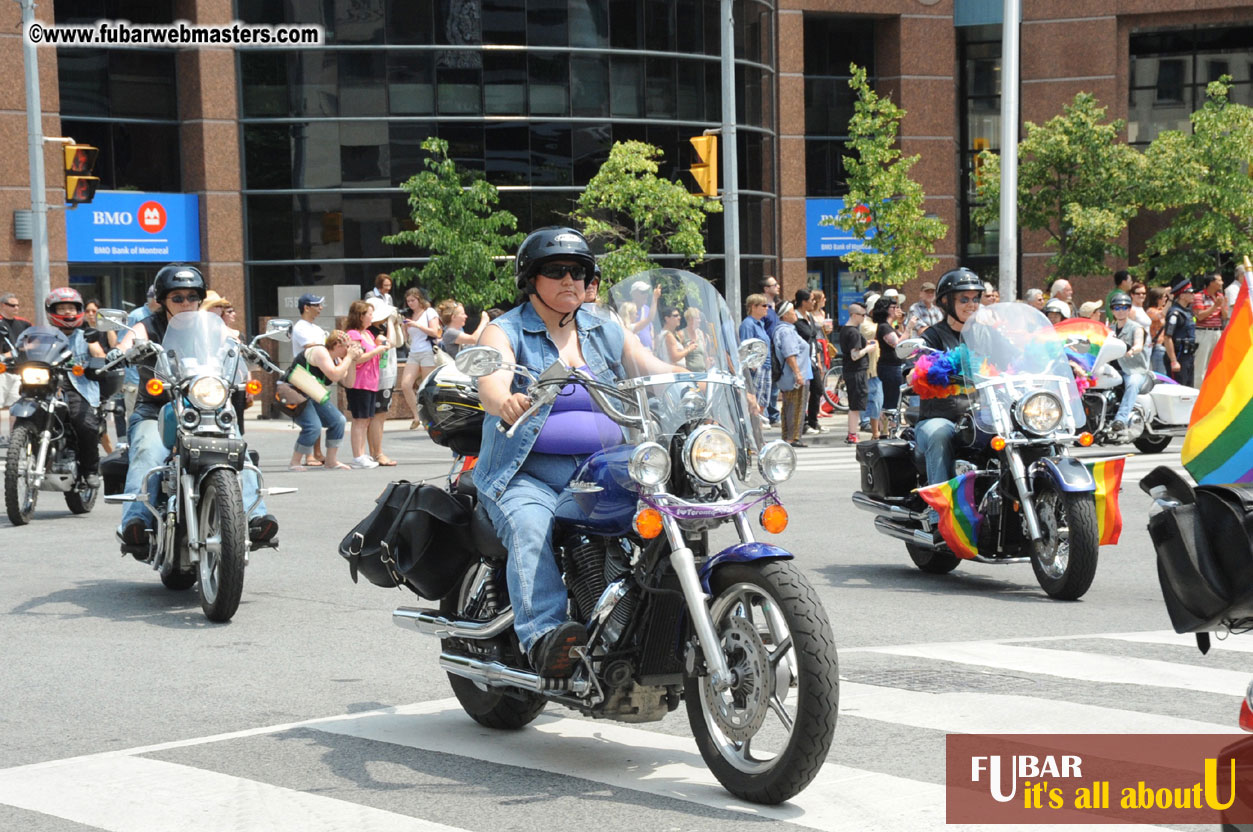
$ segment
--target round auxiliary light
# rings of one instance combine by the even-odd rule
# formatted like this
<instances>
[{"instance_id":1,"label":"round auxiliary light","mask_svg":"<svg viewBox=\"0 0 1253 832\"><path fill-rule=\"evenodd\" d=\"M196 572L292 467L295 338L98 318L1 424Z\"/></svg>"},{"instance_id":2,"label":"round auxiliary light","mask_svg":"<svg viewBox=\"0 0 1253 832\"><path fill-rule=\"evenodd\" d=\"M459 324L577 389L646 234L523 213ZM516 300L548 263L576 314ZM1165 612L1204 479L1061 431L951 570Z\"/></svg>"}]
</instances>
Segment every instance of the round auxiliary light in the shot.
<instances>
[{"instance_id":1,"label":"round auxiliary light","mask_svg":"<svg viewBox=\"0 0 1253 832\"><path fill-rule=\"evenodd\" d=\"M766 444L760 451L759 460L759 468L764 478L769 482L776 485L787 481L794 474L796 467L796 456L795 451L788 443L781 440L776 440Z\"/></svg>"},{"instance_id":2,"label":"round auxiliary light","mask_svg":"<svg viewBox=\"0 0 1253 832\"><path fill-rule=\"evenodd\" d=\"M999 436L994 436L990 442L990 445L993 450L997 452L1003 451L1007 444L1006 438Z\"/></svg>"},{"instance_id":3,"label":"round auxiliary light","mask_svg":"<svg viewBox=\"0 0 1253 832\"><path fill-rule=\"evenodd\" d=\"M151 396L159 396L163 394L165 389L164 383L158 379L150 379L145 386L145 391Z\"/></svg>"},{"instance_id":4,"label":"round auxiliary light","mask_svg":"<svg viewBox=\"0 0 1253 832\"><path fill-rule=\"evenodd\" d=\"M181 421L186 429L193 430L199 426L201 422L201 417L198 410L191 408L182 410Z\"/></svg>"},{"instance_id":5,"label":"round auxiliary light","mask_svg":"<svg viewBox=\"0 0 1253 832\"><path fill-rule=\"evenodd\" d=\"M1053 393L1041 391L1030 394L1019 401L1015 408L1015 415L1019 424L1026 430L1036 434L1046 434L1056 429L1062 420L1063 409L1061 400Z\"/></svg>"},{"instance_id":6,"label":"round auxiliary light","mask_svg":"<svg viewBox=\"0 0 1253 832\"><path fill-rule=\"evenodd\" d=\"M72 365L71 372L75 377L81 377L85 375L86 369L83 365Z\"/></svg>"},{"instance_id":7,"label":"round auxiliary light","mask_svg":"<svg viewBox=\"0 0 1253 832\"><path fill-rule=\"evenodd\" d=\"M215 376L203 376L194 380L188 389L188 396L194 405L202 409L215 410L227 401L229 394L227 387L223 381Z\"/></svg>"},{"instance_id":8,"label":"round auxiliary light","mask_svg":"<svg viewBox=\"0 0 1253 832\"><path fill-rule=\"evenodd\" d=\"M671 470L671 463L669 454L659 444L652 442L645 442L636 447L631 456L628 463L628 473L634 481L647 487L655 487L667 481Z\"/></svg>"},{"instance_id":9,"label":"round auxiliary light","mask_svg":"<svg viewBox=\"0 0 1253 832\"><path fill-rule=\"evenodd\" d=\"M782 532L786 529L788 522L788 515L785 509L780 504L772 504L763 509L760 520L763 529L772 534L778 534Z\"/></svg>"},{"instance_id":10,"label":"round auxiliary light","mask_svg":"<svg viewBox=\"0 0 1253 832\"><path fill-rule=\"evenodd\" d=\"M249 380L244 387L247 394L255 396L261 392L262 386L260 382L256 380Z\"/></svg>"},{"instance_id":11,"label":"round auxiliary light","mask_svg":"<svg viewBox=\"0 0 1253 832\"><path fill-rule=\"evenodd\" d=\"M1090 447L1094 442L1094 434L1085 431L1078 436L1078 444L1083 447Z\"/></svg>"},{"instance_id":12,"label":"round auxiliary light","mask_svg":"<svg viewBox=\"0 0 1253 832\"><path fill-rule=\"evenodd\" d=\"M733 437L727 430L717 425L702 425L692 432L684 445L683 456L690 471L703 482L710 484L720 483L728 478L734 470L737 460L737 448Z\"/></svg>"},{"instance_id":13,"label":"round auxiliary light","mask_svg":"<svg viewBox=\"0 0 1253 832\"><path fill-rule=\"evenodd\" d=\"M649 540L654 539L662 534L663 526L663 520L659 510L649 507L640 510L635 517L633 523L636 532L643 538Z\"/></svg>"}]
</instances>

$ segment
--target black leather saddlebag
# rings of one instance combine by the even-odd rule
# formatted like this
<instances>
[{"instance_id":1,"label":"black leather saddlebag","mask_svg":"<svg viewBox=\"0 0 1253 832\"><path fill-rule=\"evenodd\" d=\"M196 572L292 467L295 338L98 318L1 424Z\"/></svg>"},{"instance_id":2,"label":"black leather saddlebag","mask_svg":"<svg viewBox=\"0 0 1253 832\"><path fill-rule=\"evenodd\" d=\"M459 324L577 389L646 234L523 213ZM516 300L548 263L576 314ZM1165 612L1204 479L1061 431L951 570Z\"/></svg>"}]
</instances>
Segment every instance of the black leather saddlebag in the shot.
<instances>
[{"instance_id":1,"label":"black leather saddlebag","mask_svg":"<svg viewBox=\"0 0 1253 832\"><path fill-rule=\"evenodd\" d=\"M128 469L128 450L117 450L100 460L100 471L104 488L103 493L107 495L120 494L125 492L125 482Z\"/></svg>"},{"instance_id":2,"label":"black leather saddlebag","mask_svg":"<svg viewBox=\"0 0 1253 832\"><path fill-rule=\"evenodd\" d=\"M1170 469L1159 468L1144 479L1149 485L1164 484L1178 504L1153 514L1149 520L1149 532L1156 548L1159 579L1173 628L1180 633L1199 633L1225 630L1230 623L1253 618L1253 487L1205 485L1193 489Z\"/></svg>"},{"instance_id":3,"label":"black leather saddlebag","mask_svg":"<svg viewBox=\"0 0 1253 832\"><path fill-rule=\"evenodd\" d=\"M465 495L454 495L434 485L398 481L389 484L377 500L375 508L342 540L338 551L348 562L354 583L360 573L375 585L387 587L405 586L423 598L437 600L451 591L476 559L472 536L473 500Z\"/></svg>"},{"instance_id":4,"label":"black leather saddlebag","mask_svg":"<svg viewBox=\"0 0 1253 832\"><path fill-rule=\"evenodd\" d=\"M861 489L864 493L881 497L893 496L898 497L907 496L918 484L918 474L914 463L912 444L895 438L858 443L856 453L861 472Z\"/></svg>"}]
</instances>

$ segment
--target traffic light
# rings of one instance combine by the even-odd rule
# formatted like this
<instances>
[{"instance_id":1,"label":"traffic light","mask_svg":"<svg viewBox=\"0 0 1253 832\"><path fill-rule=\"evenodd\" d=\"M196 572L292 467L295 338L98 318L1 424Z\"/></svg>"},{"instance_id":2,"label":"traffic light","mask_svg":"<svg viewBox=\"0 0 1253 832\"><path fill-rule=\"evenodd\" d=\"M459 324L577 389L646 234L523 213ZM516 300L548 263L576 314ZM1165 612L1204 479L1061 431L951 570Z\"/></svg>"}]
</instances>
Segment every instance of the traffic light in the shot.
<instances>
[{"instance_id":1,"label":"traffic light","mask_svg":"<svg viewBox=\"0 0 1253 832\"><path fill-rule=\"evenodd\" d=\"M99 151L96 147L85 145L69 144L64 147L66 202L77 205L91 202L99 184L99 178L90 175L96 161Z\"/></svg>"},{"instance_id":2,"label":"traffic light","mask_svg":"<svg viewBox=\"0 0 1253 832\"><path fill-rule=\"evenodd\" d=\"M716 197L718 193L718 159L717 136L698 136L690 138L690 142L695 149L699 161L691 165L690 170L695 179L701 193L710 197Z\"/></svg>"}]
</instances>

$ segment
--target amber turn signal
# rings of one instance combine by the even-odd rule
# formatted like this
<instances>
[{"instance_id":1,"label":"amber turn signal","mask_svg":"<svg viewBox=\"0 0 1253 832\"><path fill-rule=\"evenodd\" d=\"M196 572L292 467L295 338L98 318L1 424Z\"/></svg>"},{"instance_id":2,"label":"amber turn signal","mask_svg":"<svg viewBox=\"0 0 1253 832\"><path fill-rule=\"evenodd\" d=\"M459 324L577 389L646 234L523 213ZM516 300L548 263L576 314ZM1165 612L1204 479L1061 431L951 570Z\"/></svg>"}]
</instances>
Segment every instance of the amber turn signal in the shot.
<instances>
[{"instance_id":1,"label":"amber turn signal","mask_svg":"<svg viewBox=\"0 0 1253 832\"><path fill-rule=\"evenodd\" d=\"M786 529L788 522L788 515L786 510L779 504L773 504L766 507L762 512L760 520L763 529L772 534L778 534L782 532Z\"/></svg>"},{"instance_id":2,"label":"amber turn signal","mask_svg":"<svg viewBox=\"0 0 1253 832\"><path fill-rule=\"evenodd\" d=\"M245 386L246 393L250 395L257 395L261 392L262 386L260 382L256 380L249 380Z\"/></svg>"},{"instance_id":3,"label":"amber turn signal","mask_svg":"<svg viewBox=\"0 0 1253 832\"><path fill-rule=\"evenodd\" d=\"M1005 438L1000 436L994 436L990 443L991 448L997 452L1003 451L1007 444L1007 443Z\"/></svg>"},{"instance_id":4,"label":"amber turn signal","mask_svg":"<svg viewBox=\"0 0 1253 832\"><path fill-rule=\"evenodd\" d=\"M85 375L86 368L82 365L73 365L71 369L72 375L80 377Z\"/></svg>"},{"instance_id":5,"label":"amber turn signal","mask_svg":"<svg viewBox=\"0 0 1253 832\"><path fill-rule=\"evenodd\" d=\"M1082 432L1078 438L1078 444L1083 447L1088 447L1092 445L1094 441L1094 435L1089 432Z\"/></svg>"},{"instance_id":6,"label":"amber turn signal","mask_svg":"<svg viewBox=\"0 0 1253 832\"><path fill-rule=\"evenodd\" d=\"M148 394L152 396L159 396L163 394L165 387L163 382L158 379L151 379L145 384L145 389Z\"/></svg>"},{"instance_id":7,"label":"amber turn signal","mask_svg":"<svg viewBox=\"0 0 1253 832\"><path fill-rule=\"evenodd\" d=\"M662 533L663 527L662 516L658 510L651 508L644 508L638 512L634 519L634 528L641 537L648 540L654 539Z\"/></svg>"},{"instance_id":8,"label":"amber turn signal","mask_svg":"<svg viewBox=\"0 0 1253 832\"><path fill-rule=\"evenodd\" d=\"M6 365L2 362L0 362L0 374L4 374L7 370L7 365Z\"/></svg>"}]
</instances>

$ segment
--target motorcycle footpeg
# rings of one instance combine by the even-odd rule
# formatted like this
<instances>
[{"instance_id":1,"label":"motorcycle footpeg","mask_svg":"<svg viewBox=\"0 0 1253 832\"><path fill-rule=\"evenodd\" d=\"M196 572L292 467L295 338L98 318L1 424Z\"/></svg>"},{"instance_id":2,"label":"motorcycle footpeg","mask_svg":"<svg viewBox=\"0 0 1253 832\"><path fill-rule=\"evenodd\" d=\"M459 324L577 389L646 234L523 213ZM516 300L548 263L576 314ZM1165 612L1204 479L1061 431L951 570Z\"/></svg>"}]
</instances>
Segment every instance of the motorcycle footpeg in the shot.
<instances>
[{"instance_id":1,"label":"motorcycle footpeg","mask_svg":"<svg viewBox=\"0 0 1253 832\"><path fill-rule=\"evenodd\" d=\"M250 546L249 551L257 551L261 549L278 549L279 545L279 539L276 537L266 541L261 542L255 541L250 541Z\"/></svg>"}]
</instances>

